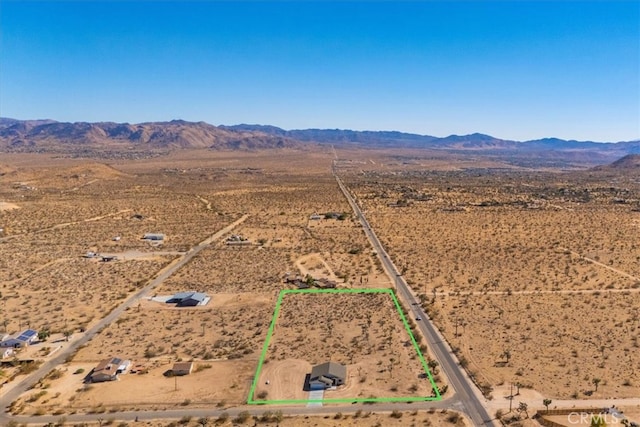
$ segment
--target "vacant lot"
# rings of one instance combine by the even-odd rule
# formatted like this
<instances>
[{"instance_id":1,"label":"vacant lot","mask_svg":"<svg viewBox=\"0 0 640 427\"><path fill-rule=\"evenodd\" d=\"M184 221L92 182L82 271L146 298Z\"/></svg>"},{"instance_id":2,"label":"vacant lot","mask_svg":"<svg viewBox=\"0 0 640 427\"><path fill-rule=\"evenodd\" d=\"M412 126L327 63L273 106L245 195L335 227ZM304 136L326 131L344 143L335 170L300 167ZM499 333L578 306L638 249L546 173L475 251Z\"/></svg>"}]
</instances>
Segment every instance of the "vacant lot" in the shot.
<instances>
[{"instance_id":1,"label":"vacant lot","mask_svg":"<svg viewBox=\"0 0 640 427\"><path fill-rule=\"evenodd\" d=\"M636 239L640 218L637 208L640 197L640 185L632 176L591 173L537 173L518 171L463 170L434 172L398 168L391 171L380 168L352 174L346 164L342 171L381 240L398 266L468 368L488 393L492 387L511 382L531 387L550 397L632 397L640 395L640 353L638 349L640 334L640 252Z\"/></svg>"},{"instance_id":2,"label":"vacant lot","mask_svg":"<svg viewBox=\"0 0 640 427\"><path fill-rule=\"evenodd\" d=\"M305 375L311 372L311 366L329 361L340 363L347 367L347 379L345 385L325 393L325 399L331 399L431 396L433 392L414 347L389 294L383 293L351 293L347 294L304 293L285 295L256 389L256 399L279 400L295 399L306 401L308 393L303 391Z\"/></svg>"}]
</instances>

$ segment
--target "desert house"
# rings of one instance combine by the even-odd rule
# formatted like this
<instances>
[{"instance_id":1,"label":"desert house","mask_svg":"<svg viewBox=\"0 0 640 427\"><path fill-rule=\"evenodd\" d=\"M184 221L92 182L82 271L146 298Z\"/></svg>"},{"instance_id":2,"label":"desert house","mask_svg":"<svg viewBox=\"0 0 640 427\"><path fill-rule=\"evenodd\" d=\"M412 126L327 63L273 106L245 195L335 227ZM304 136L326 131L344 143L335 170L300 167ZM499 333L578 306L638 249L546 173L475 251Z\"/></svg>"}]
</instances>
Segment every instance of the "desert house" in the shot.
<instances>
[{"instance_id":1,"label":"desert house","mask_svg":"<svg viewBox=\"0 0 640 427\"><path fill-rule=\"evenodd\" d=\"M225 242L228 245L252 245L252 243L248 238L242 237L244 236L234 234L227 238Z\"/></svg>"},{"instance_id":2,"label":"desert house","mask_svg":"<svg viewBox=\"0 0 640 427\"><path fill-rule=\"evenodd\" d=\"M182 376L187 375L191 373L193 368L193 362L175 362L171 370L171 374L175 376Z\"/></svg>"},{"instance_id":3,"label":"desert house","mask_svg":"<svg viewBox=\"0 0 640 427\"><path fill-rule=\"evenodd\" d=\"M7 348L22 348L27 346L31 344L38 339L38 331L31 329L27 329L15 337L5 337L0 343L0 347Z\"/></svg>"},{"instance_id":4,"label":"desert house","mask_svg":"<svg viewBox=\"0 0 640 427\"><path fill-rule=\"evenodd\" d=\"M322 390L339 386L345 384L346 378L346 366L335 362L326 362L322 364L314 366L312 369L309 380L309 385L311 390Z\"/></svg>"},{"instance_id":5,"label":"desert house","mask_svg":"<svg viewBox=\"0 0 640 427\"><path fill-rule=\"evenodd\" d=\"M165 239L165 235L164 234L156 233L145 233L142 238L143 240L152 241L162 241Z\"/></svg>"},{"instance_id":6,"label":"desert house","mask_svg":"<svg viewBox=\"0 0 640 427\"><path fill-rule=\"evenodd\" d=\"M101 382L117 380L119 374L126 372L126 371L131 363L129 360L122 360L122 359L113 357L102 360L90 373L89 378L91 382Z\"/></svg>"},{"instance_id":7,"label":"desert house","mask_svg":"<svg viewBox=\"0 0 640 427\"><path fill-rule=\"evenodd\" d=\"M169 304L175 303L177 307L191 307L199 305L206 305L210 299L206 293L192 291L183 292L177 293L165 302Z\"/></svg>"},{"instance_id":8,"label":"desert house","mask_svg":"<svg viewBox=\"0 0 640 427\"><path fill-rule=\"evenodd\" d=\"M333 289L337 287L337 282L334 281L326 278L322 278L318 279L314 279L313 284L317 287L321 289Z\"/></svg>"},{"instance_id":9,"label":"desert house","mask_svg":"<svg viewBox=\"0 0 640 427\"><path fill-rule=\"evenodd\" d=\"M0 351L0 357L1 359L5 359L10 357L13 356L14 352L13 348L5 348L4 350Z\"/></svg>"}]
</instances>

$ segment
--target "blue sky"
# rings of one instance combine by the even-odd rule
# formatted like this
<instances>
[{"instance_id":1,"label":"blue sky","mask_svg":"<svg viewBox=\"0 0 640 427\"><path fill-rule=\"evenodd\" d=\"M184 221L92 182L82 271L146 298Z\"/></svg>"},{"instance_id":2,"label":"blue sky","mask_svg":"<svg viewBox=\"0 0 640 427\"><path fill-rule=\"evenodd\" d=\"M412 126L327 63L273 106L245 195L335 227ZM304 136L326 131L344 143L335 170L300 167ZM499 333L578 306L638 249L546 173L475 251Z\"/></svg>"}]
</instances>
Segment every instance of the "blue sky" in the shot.
<instances>
[{"instance_id":1,"label":"blue sky","mask_svg":"<svg viewBox=\"0 0 640 427\"><path fill-rule=\"evenodd\" d=\"M23 119L48 118L63 121L111 121L132 123L181 119L219 124L260 123L286 128L345 128L363 130L395 130L440 136L481 132L507 139L525 140L551 136L569 139L608 141L640 139L640 1L481 1L343 2L321 1L255 2L83 1L61 2L0 0L0 116Z\"/></svg>"}]
</instances>

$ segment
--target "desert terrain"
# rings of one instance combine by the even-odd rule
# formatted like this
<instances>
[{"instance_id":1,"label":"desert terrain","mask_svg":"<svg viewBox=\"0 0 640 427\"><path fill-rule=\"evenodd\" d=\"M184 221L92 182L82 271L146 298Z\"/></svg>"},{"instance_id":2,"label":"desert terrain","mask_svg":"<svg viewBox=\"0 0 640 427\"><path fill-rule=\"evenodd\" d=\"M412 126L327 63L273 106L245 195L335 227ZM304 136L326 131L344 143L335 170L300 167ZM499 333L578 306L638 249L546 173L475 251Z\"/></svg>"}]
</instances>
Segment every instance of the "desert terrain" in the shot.
<instances>
[{"instance_id":1,"label":"desert terrain","mask_svg":"<svg viewBox=\"0 0 640 427\"><path fill-rule=\"evenodd\" d=\"M640 354L638 350L640 331L640 272L637 239L640 217L637 209L640 198L640 179L628 170L598 170L578 172L536 171L514 167L468 169L453 162L448 169L428 170L415 166L421 159L403 167L390 159L367 163L341 162L339 172L366 211L368 219L392 257L465 366L488 397L494 388L513 383L536 390L542 398L637 397L640 393Z\"/></svg>"},{"instance_id":2,"label":"desert terrain","mask_svg":"<svg viewBox=\"0 0 640 427\"><path fill-rule=\"evenodd\" d=\"M247 217L230 233L245 240L247 245L228 244L228 235L213 241L144 297L138 299L113 322L101 329L99 334L13 406L16 413L89 412L99 407L114 408L205 406L221 407L245 402L279 290L296 287L283 279L298 276L330 279L340 287L390 286L330 173L331 154L290 152L260 156L249 153L176 153L174 158L105 164L77 159L43 159L35 155L15 155L3 189L3 200L20 208L3 211L5 279L2 284L3 313L12 313L4 329L11 333L27 327L49 331L57 339L38 343L15 355L19 358L36 354L38 360L61 348L161 274L173 262L231 222ZM85 377L102 358L115 357L130 360L138 373L121 375L117 382L86 385ZM211 298L206 306L180 308L161 302L161 298L186 290L205 292ZM197 372L177 382L162 375L177 361L195 361ZM189 386L219 376L225 377L213 391ZM18 366L4 369L5 382L18 381L24 372ZM141 240L144 233L164 233L162 243ZM98 257L87 258L87 252L118 257L106 263ZM315 213L321 213L321 219L309 219ZM29 182L29 189L14 183ZM298 336L302 329L289 332Z\"/></svg>"},{"instance_id":3,"label":"desert terrain","mask_svg":"<svg viewBox=\"0 0 640 427\"><path fill-rule=\"evenodd\" d=\"M345 384L324 393L324 399L427 397L436 395L408 335L390 295L386 293L350 293L346 294L318 293L285 294L255 391L259 400L305 400L309 398L308 392L302 390L306 374L310 374L312 366L331 361L346 366L347 376Z\"/></svg>"},{"instance_id":4,"label":"desert terrain","mask_svg":"<svg viewBox=\"0 0 640 427\"><path fill-rule=\"evenodd\" d=\"M148 421L140 420L132 422L118 421L107 413L98 413L99 421L77 424L85 427L94 426L108 426L127 427L131 426L144 427L200 427L205 426L236 427L260 425L266 427L379 427L388 426L405 427L416 426L439 427L471 427L467 420L457 412L452 410L402 411L394 411L390 413L381 413L359 410L352 414L344 414L339 412L333 415L316 416L287 416L278 411L265 410L262 414L252 416L248 413L243 413L233 416L225 412L216 417L197 417L185 416L175 421L152 420ZM65 417L61 417L57 424L65 424ZM10 422L8 427L16 427L20 424ZM524 423L524 427L536 426L532 424Z\"/></svg>"},{"instance_id":5,"label":"desert terrain","mask_svg":"<svg viewBox=\"0 0 640 427\"><path fill-rule=\"evenodd\" d=\"M11 334L30 327L48 333L47 338L11 356L11 360L34 360L33 364L6 364L0 372L3 384L12 385L154 280L160 281L92 339L12 405L18 414L110 413L120 410L204 407L223 408L245 404L280 289L296 288L287 278L308 276L333 280L339 288L388 288L392 286L331 174L332 163L354 195L391 256L472 377L489 399L504 399L512 384L535 399L585 399L626 398L640 395L638 338L640 334L640 260L636 239L639 225L640 177L616 170L534 170L490 159L459 161L439 154L398 156L388 151L341 150L337 161L333 150L282 150L275 152L237 152L190 150L133 161L125 159L94 160L37 154L8 154L2 158L0 237L0 328ZM341 296L339 304L302 295L288 295L265 362L258 392L270 399L307 398L298 381L316 363L329 359L346 363L352 377L344 389L327 392L326 397L431 395L431 388L420 375L421 366L390 301L358 301L358 294ZM113 356L131 360L137 372L120 375L118 381L88 385L84 378L101 359ZM205 292L212 299L204 306L177 308L161 299L187 290ZM423 425L423 419L406 413L400 418L378 418L370 425ZM194 373L180 378L164 376L173 362L194 361ZM167 277L160 277L169 267L205 241L205 245L186 264ZM349 425L346 419L310 418L309 425ZM428 415L433 426L452 424L437 413ZM142 240L144 233L163 233L161 243ZM236 222L231 232L212 240L211 235ZM107 263L86 253L117 256ZM448 384L443 374L436 373L438 386ZM247 244L229 244L231 234Z\"/></svg>"}]
</instances>

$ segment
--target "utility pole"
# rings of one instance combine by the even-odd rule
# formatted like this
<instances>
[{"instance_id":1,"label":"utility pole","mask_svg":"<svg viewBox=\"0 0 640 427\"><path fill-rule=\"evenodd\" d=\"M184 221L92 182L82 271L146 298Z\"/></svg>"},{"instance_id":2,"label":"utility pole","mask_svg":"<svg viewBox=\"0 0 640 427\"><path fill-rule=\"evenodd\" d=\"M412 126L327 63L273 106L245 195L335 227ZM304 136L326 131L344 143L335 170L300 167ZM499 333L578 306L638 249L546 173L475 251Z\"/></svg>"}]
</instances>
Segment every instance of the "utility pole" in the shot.
<instances>
[{"instance_id":1,"label":"utility pole","mask_svg":"<svg viewBox=\"0 0 640 427\"><path fill-rule=\"evenodd\" d=\"M511 383L510 388L510 394L509 399L510 403L509 408L509 412L513 411L512 410L512 405L513 397L513 383Z\"/></svg>"}]
</instances>

